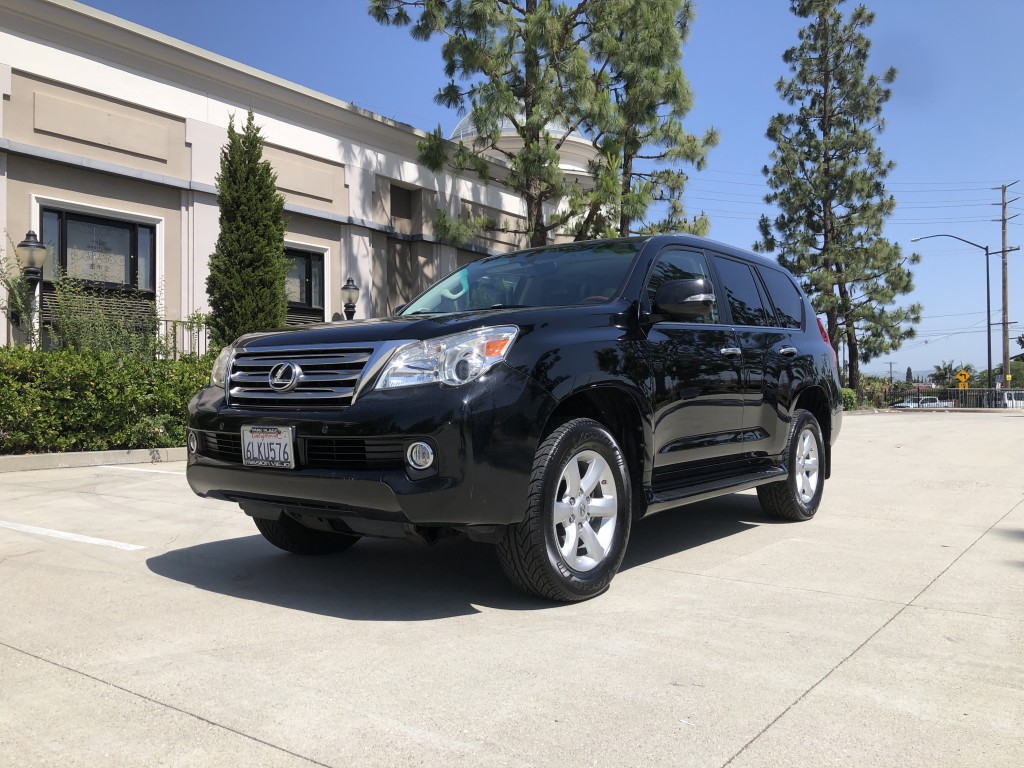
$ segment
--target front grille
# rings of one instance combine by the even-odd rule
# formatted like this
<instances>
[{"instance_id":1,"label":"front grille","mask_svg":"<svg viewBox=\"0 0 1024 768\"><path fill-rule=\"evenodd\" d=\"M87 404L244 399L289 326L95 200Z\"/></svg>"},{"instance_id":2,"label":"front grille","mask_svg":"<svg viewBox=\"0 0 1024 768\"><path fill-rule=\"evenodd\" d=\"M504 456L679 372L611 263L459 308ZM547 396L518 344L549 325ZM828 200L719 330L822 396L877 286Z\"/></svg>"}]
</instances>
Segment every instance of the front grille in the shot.
<instances>
[{"instance_id":1,"label":"front grille","mask_svg":"<svg viewBox=\"0 0 1024 768\"><path fill-rule=\"evenodd\" d=\"M404 468L405 441L401 438L377 437L361 438L341 437L298 437L297 442L298 466L305 469L347 471L384 471ZM201 441L199 452L204 456L227 463L242 464L241 432L198 431Z\"/></svg>"},{"instance_id":2,"label":"front grille","mask_svg":"<svg viewBox=\"0 0 1024 768\"><path fill-rule=\"evenodd\" d=\"M340 407L351 404L357 383L364 367L375 350L371 346L335 346L326 346L286 348L282 347L267 347L238 350L232 362L229 378L228 399L231 404L253 408ZM282 363L291 363L301 371L294 386L286 391L277 391L271 387L271 370Z\"/></svg>"}]
</instances>

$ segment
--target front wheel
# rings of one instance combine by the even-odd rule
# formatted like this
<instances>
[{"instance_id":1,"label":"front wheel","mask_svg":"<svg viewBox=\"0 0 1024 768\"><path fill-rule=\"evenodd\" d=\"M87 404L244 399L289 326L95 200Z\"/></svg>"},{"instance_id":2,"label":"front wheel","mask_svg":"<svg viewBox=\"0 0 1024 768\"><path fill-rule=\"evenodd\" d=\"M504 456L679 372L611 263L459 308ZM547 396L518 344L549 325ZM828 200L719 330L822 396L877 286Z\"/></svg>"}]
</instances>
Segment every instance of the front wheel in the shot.
<instances>
[{"instance_id":1,"label":"front wheel","mask_svg":"<svg viewBox=\"0 0 1024 768\"><path fill-rule=\"evenodd\" d=\"M253 518L255 525L267 541L279 548L292 553L306 555L322 555L340 552L352 546L361 537L354 535L329 531L315 530L304 526L288 515L283 514L276 520Z\"/></svg>"},{"instance_id":2,"label":"front wheel","mask_svg":"<svg viewBox=\"0 0 1024 768\"><path fill-rule=\"evenodd\" d=\"M812 413L798 408L794 414L787 447L787 463L789 470L786 480L757 487L758 497L764 512L774 518L795 521L809 520L815 515L822 497L824 481L824 454L821 428Z\"/></svg>"},{"instance_id":3,"label":"front wheel","mask_svg":"<svg viewBox=\"0 0 1024 768\"><path fill-rule=\"evenodd\" d=\"M556 601L573 602L588 599L605 591L620 566L629 536L631 521L631 491L626 462L616 441L603 425L590 419L575 419L556 428L540 446L535 456L525 522L507 528L497 547L500 562L510 580L524 590Z\"/></svg>"}]
</instances>

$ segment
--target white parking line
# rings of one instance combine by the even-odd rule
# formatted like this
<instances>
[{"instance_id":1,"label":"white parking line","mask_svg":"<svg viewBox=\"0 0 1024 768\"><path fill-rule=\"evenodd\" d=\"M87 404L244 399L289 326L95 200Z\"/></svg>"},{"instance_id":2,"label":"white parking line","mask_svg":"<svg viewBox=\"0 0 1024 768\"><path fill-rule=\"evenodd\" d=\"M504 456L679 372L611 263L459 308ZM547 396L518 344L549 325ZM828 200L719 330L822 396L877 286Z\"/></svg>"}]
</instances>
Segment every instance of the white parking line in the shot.
<instances>
[{"instance_id":1,"label":"white parking line","mask_svg":"<svg viewBox=\"0 0 1024 768\"><path fill-rule=\"evenodd\" d=\"M137 467L118 465L99 465L99 468L104 469L120 470L142 472L178 475L185 475L185 471L172 471Z\"/></svg>"},{"instance_id":2,"label":"white parking line","mask_svg":"<svg viewBox=\"0 0 1024 768\"><path fill-rule=\"evenodd\" d=\"M0 527L18 531L72 541L109 547L129 551L146 549L142 546L65 532L4 521L0 521Z\"/></svg>"}]
</instances>

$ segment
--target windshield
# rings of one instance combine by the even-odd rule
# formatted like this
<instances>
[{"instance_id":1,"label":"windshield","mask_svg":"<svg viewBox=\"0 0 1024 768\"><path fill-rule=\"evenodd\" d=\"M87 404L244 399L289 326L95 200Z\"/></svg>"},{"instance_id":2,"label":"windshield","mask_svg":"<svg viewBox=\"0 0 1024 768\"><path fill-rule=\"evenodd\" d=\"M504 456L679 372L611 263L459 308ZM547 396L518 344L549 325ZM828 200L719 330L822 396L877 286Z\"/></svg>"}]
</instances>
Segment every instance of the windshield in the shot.
<instances>
[{"instance_id":1,"label":"windshield","mask_svg":"<svg viewBox=\"0 0 1024 768\"><path fill-rule=\"evenodd\" d=\"M643 241L613 241L553 247L485 258L468 264L442 280L404 308L400 315L447 313L506 307L548 307L609 302L620 293L635 256L643 245Z\"/></svg>"}]
</instances>

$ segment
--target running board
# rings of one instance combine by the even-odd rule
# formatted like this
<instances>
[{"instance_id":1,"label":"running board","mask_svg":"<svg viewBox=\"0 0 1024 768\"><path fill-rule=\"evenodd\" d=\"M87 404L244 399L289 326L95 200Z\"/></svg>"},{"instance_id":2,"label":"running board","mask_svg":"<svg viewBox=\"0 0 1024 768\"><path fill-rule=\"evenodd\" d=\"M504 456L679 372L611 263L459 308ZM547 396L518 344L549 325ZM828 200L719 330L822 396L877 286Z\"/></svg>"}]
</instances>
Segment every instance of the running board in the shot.
<instances>
[{"instance_id":1,"label":"running board","mask_svg":"<svg viewBox=\"0 0 1024 768\"><path fill-rule=\"evenodd\" d=\"M683 487L675 488L652 494L649 499L647 514L653 513L719 496L725 493L738 492L785 479L789 472L783 467L776 467L754 473L720 479Z\"/></svg>"}]
</instances>

